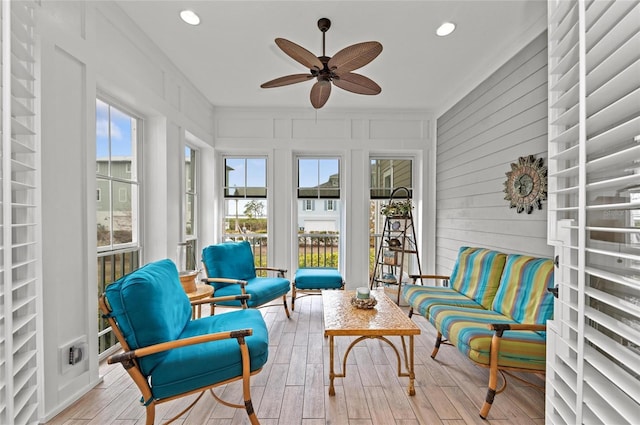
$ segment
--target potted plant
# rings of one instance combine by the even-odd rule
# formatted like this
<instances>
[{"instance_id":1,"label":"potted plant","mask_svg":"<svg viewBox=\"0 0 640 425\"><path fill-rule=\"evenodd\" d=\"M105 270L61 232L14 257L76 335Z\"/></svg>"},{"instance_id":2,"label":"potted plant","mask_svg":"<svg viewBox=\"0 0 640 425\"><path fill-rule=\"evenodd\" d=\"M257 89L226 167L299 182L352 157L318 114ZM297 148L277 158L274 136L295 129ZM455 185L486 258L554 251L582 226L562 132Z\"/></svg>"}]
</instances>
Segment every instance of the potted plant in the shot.
<instances>
[{"instance_id":1,"label":"potted plant","mask_svg":"<svg viewBox=\"0 0 640 425\"><path fill-rule=\"evenodd\" d=\"M407 217L412 209L413 207L410 199L406 199L408 200L391 201L387 204L383 204L381 207L380 213L388 217Z\"/></svg>"}]
</instances>

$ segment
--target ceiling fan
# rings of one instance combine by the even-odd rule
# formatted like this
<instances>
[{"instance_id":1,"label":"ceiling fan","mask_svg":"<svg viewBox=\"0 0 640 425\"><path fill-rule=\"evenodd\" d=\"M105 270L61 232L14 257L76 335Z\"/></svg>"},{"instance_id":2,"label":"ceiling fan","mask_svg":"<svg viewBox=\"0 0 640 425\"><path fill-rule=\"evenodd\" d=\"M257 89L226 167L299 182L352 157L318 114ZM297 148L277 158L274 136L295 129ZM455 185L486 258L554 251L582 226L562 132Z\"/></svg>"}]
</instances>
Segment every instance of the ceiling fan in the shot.
<instances>
[{"instance_id":1,"label":"ceiling fan","mask_svg":"<svg viewBox=\"0 0 640 425\"><path fill-rule=\"evenodd\" d=\"M323 40L322 56L317 56L297 44L282 38L276 38L275 42L281 50L293 59L309 69L311 73L287 75L264 83L259 87L266 88L278 87L303 82L316 78L317 82L313 85L310 95L311 104L316 109L322 108L330 96L332 83L340 88L353 93L368 95L378 95L381 91L380 86L372 80L362 75L350 72L366 65L376 58L382 50L382 46L379 42L371 41L354 44L339 51L332 57L325 56L325 35L331 25L331 21L327 18L320 18L317 24L323 35Z\"/></svg>"}]
</instances>

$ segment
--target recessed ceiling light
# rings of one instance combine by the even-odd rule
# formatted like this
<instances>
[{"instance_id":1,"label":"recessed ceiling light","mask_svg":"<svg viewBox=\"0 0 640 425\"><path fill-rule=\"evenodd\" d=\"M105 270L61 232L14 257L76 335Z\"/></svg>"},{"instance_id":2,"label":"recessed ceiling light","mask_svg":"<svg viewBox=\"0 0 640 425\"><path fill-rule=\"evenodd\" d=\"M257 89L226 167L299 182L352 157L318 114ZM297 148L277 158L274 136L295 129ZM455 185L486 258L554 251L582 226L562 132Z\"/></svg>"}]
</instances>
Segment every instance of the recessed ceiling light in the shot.
<instances>
[{"instance_id":1,"label":"recessed ceiling light","mask_svg":"<svg viewBox=\"0 0 640 425\"><path fill-rule=\"evenodd\" d=\"M180 12L180 16L183 21L191 25L197 25L201 22L199 17L194 11L190 10L184 10Z\"/></svg>"},{"instance_id":2,"label":"recessed ceiling light","mask_svg":"<svg viewBox=\"0 0 640 425\"><path fill-rule=\"evenodd\" d=\"M445 22L436 30L436 34L441 37L446 36L450 34L455 30L456 26L454 23L449 22Z\"/></svg>"}]
</instances>

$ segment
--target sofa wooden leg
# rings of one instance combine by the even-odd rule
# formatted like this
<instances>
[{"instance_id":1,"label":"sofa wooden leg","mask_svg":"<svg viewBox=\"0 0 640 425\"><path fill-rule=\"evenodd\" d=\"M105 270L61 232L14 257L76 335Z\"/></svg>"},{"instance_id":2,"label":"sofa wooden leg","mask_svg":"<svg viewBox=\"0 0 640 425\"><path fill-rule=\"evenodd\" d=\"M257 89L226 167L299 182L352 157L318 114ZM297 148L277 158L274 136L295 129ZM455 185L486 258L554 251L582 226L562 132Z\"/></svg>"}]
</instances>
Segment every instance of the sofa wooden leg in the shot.
<instances>
[{"instance_id":1,"label":"sofa wooden leg","mask_svg":"<svg viewBox=\"0 0 640 425\"><path fill-rule=\"evenodd\" d=\"M413 312L413 307L411 307L408 312L408 317L411 318L412 318Z\"/></svg>"},{"instance_id":2,"label":"sofa wooden leg","mask_svg":"<svg viewBox=\"0 0 640 425\"><path fill-rule=\"evenodd\" d=\"M438 332L434 348L432 352L431 357L434 360L439 350L439 348L442 342L442 334L439 332Z\"/></svg>"},{"instance_id":3,"label":"sofa wooden leg","mask_svg":"<svg viewBox=\"0 0 640 425\"><path fill-rule=\"evenodd\" d=\"M485 400L479 414L482 419L486 419L491 408L496 395L502 392L506 389L507 383L506 377L505 377L503 372L496 368L495 367L495 371L490 369L489 383ZM497 389L498 381L498 372L502 377L503 381L501 387Z\"/></svg>"},{"instance_id":4,"label":"sofa wooden leg","mask_svg":"<svg viewBox=\"0 0 640 425\"><path fill-rule=\"evenodd\" d=\"M489 379L487 392L485 400L479 414L482 419L486 419L495 397L496 393L503 391L506 386L506 378L503 377L504 381L504 384L500 390L496 391L498 380L498 357L501 340L504 330L509 327L499 327L496 331L492 338L490 356Z\"/></svg>"}]
</instances>

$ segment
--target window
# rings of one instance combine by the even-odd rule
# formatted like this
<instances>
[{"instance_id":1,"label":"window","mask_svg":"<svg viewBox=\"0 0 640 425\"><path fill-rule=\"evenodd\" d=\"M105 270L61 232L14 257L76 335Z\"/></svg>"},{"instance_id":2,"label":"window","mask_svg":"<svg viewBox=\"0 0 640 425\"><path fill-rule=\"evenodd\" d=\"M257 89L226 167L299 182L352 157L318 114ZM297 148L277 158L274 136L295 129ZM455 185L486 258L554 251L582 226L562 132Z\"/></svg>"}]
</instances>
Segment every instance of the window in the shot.
<instances>
[{"instance_id":1,"label":"window","mask_svg":"<svg viewBox=\"0 0 640 425\"><path fill-rule=\"evenodd\" d=\"M196 260L197 242L196 216L197 206L197 176L198 162L197 151L189 146L185 146L184 169L184 180L185 197L184 212L183 216L184 220L184 226L183 230L185 239L186 252L185 256L186 264L184 264L185 270L197 270Z\"/></svg>"},{"instance_id":2,"label":"window","mask_svg":"<svg viewBox=\"0 0 640 425\"><path fill-rule=\"evenodd\" d=\"M372 157L370 160L370 213L369 222L370 234L369 238L370 252L370 272L373 272L375 257L379 247L382 242L382 232L384 224L384 217L380 212L382 205L387 204L394 189L404 187L407 191L402 190L397 193L404 198L408 195L410 199L413 194L413 160L408 158Z\"/></svg>"},{"instance_id":3,"label":"window","mask_svg":"<svg viewBox=\"0 0 640 425\"><path fill-rule=\"evenodd\" d=\"M128 113L102 100L96 99L96 174L97 196L96 204L98 293L102 293L108 284L139 267L139 234L138 199L139 188L137 166L137 151L139 135L138 131L140 120ZM116 349L117 342L106 320L99 318L99 352L102 358Z\"/></svg>"},{"instance_id":4,"label":"window","mask_svg":"<svg viewBox=\"0 0 640 425\"><path fill-rule=\"evenodd\" d=\"M411 159L373 158L372 157L370 165L370 199L389 199L394 188L401 187L406 187L409 191L410 197L412 194L412 181L413 167ZM406 195L403 192L402 196Z\"/></svg>"},{"instance_id":5,"label":"window","mask_svg":"<svg viewBox=\"0 0 640 425\"><path fill-rule=\"evenodd\" d=\"M223 226L225 240L248 240L252 245L257 266L267 266L267 260L268 219L267 178L267 157L224 157L224 180L225 214Z\"/></svg>"},{"instance_id":6,"label":"window","mask_svg":"<svg viewBox=\"0 0 640 425\"><path fill-rule=\"evenodd\" d=\"M137 130L138 120L122 111L98 99L96 105L96 138L97 186L101 195L97 206L98 250L107 250L137 243L137 234L138 220L137 213L138 185L136 169ZM118 193L117 198L112 195Z\"/></svg>"},{"instance_id":7,"label":"window","mask_svg":"<svg viewBox=\"0 0 640 425\"><path fill-rule=\"evenodd\" d=\"M307 198L324 199L336 199L340 198L339 160L335 158L309 159L301 157L298 161L298 198L303 199Z\"/></svg>"},{"instance_id":8,"label":"window","mask_svg":"<svg viewBox=\"0 0 640 425\"><path fill-rule=\"evenodd\" d=\"M338 267L339 251L339 233L341 225L341 215L339 209L340 187L340 160L336 158L318 158L300 157L297 161L297 167L298 223L299 267ZM316 200L323 200L316 210Z\"/></svg>"}]
</instances>

